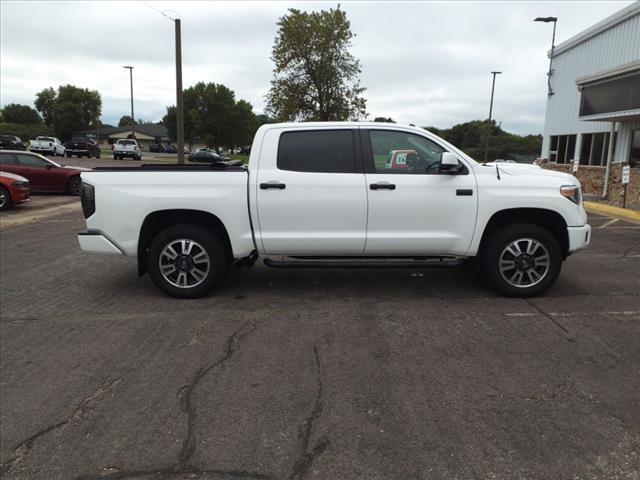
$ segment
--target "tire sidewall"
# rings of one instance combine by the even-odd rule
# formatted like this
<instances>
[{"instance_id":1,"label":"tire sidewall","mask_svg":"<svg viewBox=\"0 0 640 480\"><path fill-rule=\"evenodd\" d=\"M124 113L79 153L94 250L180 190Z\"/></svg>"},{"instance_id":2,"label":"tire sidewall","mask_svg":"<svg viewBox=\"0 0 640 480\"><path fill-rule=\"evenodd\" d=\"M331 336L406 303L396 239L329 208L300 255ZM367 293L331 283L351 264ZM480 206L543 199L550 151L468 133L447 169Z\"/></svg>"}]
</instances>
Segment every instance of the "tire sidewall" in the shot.
<instances>
[{"instance_id":1,"label":"tire sidewall","mask_svg":"<svg viewBox=\"0 0 640 480\"><path fill-rule=\"evenodd\" d=\"M186 299L204 297L215 287L220 285L228 273L229 263L225 247L223 243L214 232L202 226L194 224L181 224L169 227L159 232L150 244L146 257L146 263L147 271L155 285L162 291L173 297ZM166 280L160 271L159 264L159 258L162 251L167 244L177 239L187 239L196 241L206 250L211 263L210 270L206 278L199 284L190 288L180 288L173 285Z\"/></svg>"},{"instance_id":2,"label":"tire sidewall","mask_svg":"<svg viewBox=\"0 0 640 480\"><path fill-rule=\"evenodd\" d=\"M12 206L12 199L9 190L2 186L0 186L0 191L5 197L5 201L4 205L0 206L0 211L4 211L10 209Z\"/></svg>"},{"instance_id":3,"label":"tire sidewall","mask_svg":"<svg viewBox=\"0 0 640 480\"><path fill-rule=\"evenodd\" d=\"M539 295L548 289L556 280L561 270L562 262L562 252L557 239L547 230L537 225L528 223L517 223L502 227L493 233L488 240L483 252L482 261L483 272L486 279L494 289L507 296L524 298ZM550 265L546 276L538 283L529 287L516 287L508 283L502 276L499 270L499 259L505 247L518 238L532 238L543 244L550 256Z\"/></svg>"}]
</instances>

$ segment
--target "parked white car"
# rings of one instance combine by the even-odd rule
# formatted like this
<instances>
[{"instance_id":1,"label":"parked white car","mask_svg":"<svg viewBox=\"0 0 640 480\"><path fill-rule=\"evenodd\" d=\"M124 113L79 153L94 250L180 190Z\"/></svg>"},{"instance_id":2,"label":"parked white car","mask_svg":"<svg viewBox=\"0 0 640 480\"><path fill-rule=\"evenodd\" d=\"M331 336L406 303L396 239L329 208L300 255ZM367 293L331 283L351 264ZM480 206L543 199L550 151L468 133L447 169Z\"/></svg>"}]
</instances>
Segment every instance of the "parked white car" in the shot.
<instances>
[{"instance_id":1,"label":"parked white car","mask_svg":"<svg viewBox=\"0 0 640 480\"><path fill-rule=\"evenodd\" d=\"M258 256L289 257L278 261L267 258L264 263L273 267L358 266L438 265L474 258L488 283L505 295L525 297L541 294L557 280L563 261L572 253L589 245L591 231L582 202L580 183L574 176L526 164L504 163L478 163L457 148L424 129L394 124L329 122L261 125L255 136L247 168L239 162L223 162L204 165L151 165L133 168L99 168L83 173L82 205L88 229L77 236L82 250L137 257L140 274L148 272L156 285L169 295L184 298L202 296L223 279L232 262L252 265ZM389 158L400 151L407 153L400 168L389 167Z\"/></svg>"},{"instance_id":2,"label":"parked white car","mask_svg":"<svg viewBox=\"0 0 640 480\"><path fill-rule=\"evenodd\" d=\"M58 138L45 136L37 136L35 140L30 140L29 150L33 152L47 155L56 156L65 156L65 148L61 141Z\"/></svg>"},{"instance_id":3,"label":"parked white car","mask_svg":"<svg viewBox=\"0 0 640 480\"><path fill-rule=\"evenodd\" d=\"M135 139L120 139L113 145L113 158L121 160L126 157L132 158L136 160L141 160L141 152L140 148Z\"/></svg>"}]
</instances>

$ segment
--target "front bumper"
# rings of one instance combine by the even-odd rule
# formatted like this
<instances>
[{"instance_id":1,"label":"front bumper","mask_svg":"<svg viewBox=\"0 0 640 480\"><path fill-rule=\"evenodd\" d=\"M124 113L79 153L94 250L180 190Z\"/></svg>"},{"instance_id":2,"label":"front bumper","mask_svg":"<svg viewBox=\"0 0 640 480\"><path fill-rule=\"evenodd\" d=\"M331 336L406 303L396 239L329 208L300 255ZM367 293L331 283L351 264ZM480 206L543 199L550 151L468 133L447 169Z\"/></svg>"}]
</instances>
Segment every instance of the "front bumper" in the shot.
<instances>
[{"instance_id":1,"label":"front bumper","mask_svg":"<svg viewBox=\"0 0 640 480\"><path fill-rule=\"evenodd\" d=\"M78 241L81 249L84 251L95 253L117 255L124 255L124 253L110 240L99 231L89 230L78 233Z\"/></svg>"},{"instance_id":2,"label":"front bumper","mask_svg":"<svg viewBox=\"0 0 640 480\"><path fill-rule=\"evenodd\" d=\"M589 245L591 238L591 227L588 223L583 226L577 227L568 227L569 248L569 252L574 252L581 249L585 248Z\"/></svg>"}]
</instances>

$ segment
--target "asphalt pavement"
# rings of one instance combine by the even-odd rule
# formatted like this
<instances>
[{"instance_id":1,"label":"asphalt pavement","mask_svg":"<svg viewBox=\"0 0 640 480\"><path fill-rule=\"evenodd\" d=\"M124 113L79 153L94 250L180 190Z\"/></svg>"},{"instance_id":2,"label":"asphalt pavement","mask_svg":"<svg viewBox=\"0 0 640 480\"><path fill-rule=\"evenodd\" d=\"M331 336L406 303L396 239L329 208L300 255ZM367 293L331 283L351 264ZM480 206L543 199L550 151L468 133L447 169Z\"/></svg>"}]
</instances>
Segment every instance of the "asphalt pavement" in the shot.
<instances>
[{"instance_id":1,"label":"asphalt pavement","mask_svg":"<svg viewBox=\"0 0 640 480\"><path fill-rule=\"evenodd\" d=\"M164 297L146 277L137 278L135 259L82 254L74 235L85 227L79 207L50 211L46 217L4 227L0 231L0 477L10 479L493 479L639 479L640 463L640 225L592 214L593 238L591 247L568 258L557 284L544 296L530 300L502 298L488 290L467 269L279 270L262 266L234 270L226 285L206 299L183 301Z\"/></svg>"}]
</instances>

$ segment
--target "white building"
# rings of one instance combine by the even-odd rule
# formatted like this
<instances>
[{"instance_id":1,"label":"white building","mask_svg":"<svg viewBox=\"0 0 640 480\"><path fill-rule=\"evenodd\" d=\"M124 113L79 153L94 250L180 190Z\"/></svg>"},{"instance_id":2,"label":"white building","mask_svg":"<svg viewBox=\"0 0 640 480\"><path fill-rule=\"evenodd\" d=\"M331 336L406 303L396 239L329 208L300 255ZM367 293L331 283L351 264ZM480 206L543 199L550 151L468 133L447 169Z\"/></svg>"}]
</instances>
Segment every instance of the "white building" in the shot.
<instances>
[{"instance_id":1,"label":"white building","mask_svg":"<svg viewBox=\"0 0 640 480\"><path fill-rule=\"evenodd\" d=\"M605 166L611 154L611 162L628 163L640 167L640 0L556 46L553 50L550 84L553 95L548 96L541 158L561 164L579 159L580 165ZM613 131L613 141L611 150L608 143Z\"/></svg>"}]
</instances>

